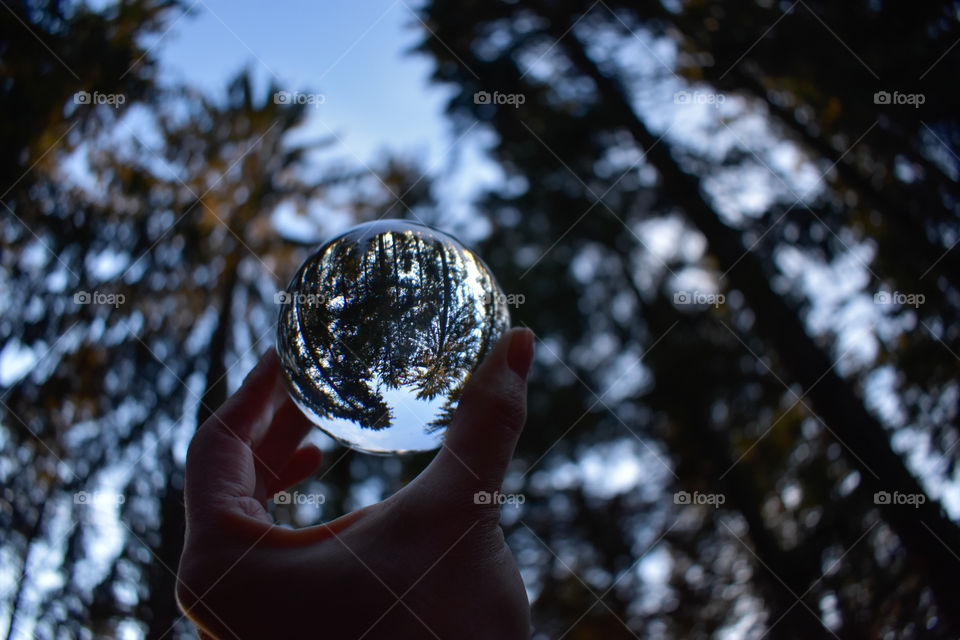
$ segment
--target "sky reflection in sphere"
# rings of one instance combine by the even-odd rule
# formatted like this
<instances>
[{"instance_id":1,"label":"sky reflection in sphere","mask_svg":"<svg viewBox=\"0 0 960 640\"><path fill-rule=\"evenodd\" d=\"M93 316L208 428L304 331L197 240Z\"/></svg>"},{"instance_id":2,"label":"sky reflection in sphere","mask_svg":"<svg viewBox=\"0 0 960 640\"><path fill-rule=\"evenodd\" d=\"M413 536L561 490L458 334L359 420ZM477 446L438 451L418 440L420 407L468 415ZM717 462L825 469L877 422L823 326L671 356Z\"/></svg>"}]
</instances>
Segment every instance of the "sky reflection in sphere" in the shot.
<instances>
[{"instance_id":1,"label":"sky reflection in sphere","mask_svg":"<svg viewBox=\"0 0 960 640\"><path fill-rule=\"evenodd\" d=\"M505 296L482 260L449 235L410 221L384 220L359 225L321 247L302 264L283 295L277 333L277 348L291 397L319 428L351 448L372 453L398 453L431 450L439 447L468 377L510 324Z\"/></svg>"}]
</instances>

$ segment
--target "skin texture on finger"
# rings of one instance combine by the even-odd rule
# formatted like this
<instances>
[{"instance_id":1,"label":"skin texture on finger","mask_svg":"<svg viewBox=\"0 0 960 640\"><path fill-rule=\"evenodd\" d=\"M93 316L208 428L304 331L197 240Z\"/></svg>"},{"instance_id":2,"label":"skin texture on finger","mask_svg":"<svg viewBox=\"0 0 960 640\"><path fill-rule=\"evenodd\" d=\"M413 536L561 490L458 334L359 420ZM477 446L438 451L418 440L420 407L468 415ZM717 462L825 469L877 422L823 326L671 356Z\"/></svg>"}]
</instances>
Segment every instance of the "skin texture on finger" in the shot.
<instances>
[{"instance_id":1,"label":"skin texture on finger","mask_svg":"<svg viewBox=\"0 0 960 640\"><path fill-rule=\"evenodd\" d=\"M305 437L314 426L306 417L288 395L273 416L268 428L259 443L253 451L257 481L254 495L259 499L273 493L270 489L282 483L284 474L290 475L287 469L292 457ZM296 481L301 480L314 471L314 467ZM280 488L285 488L294 483L288 483Z\"/></svg>"},{"instance_id":2,"label":"skin texture on finger","mask_svg":"<svg viewBox=\"0 0 960 640\"><path fill-rule=\"evenodd\" d=\"M319 468L322 463L323 457L322 451L314 445L308 445L299 449L292 454L276 478L264 478L266 485L266 499L272 498L277 492L285 490L298 484L313 475Z\"/></svg>"},{"instance_id":3,"label":"skin texture on finger","mask_svg":"<svg viewBox=\"0 0 960 640\"><path fill-rule=\"evenodd\" d=\"M276 411L266 431L255 447L255 452L259 464L264 466L266 470L277 470L281 469L289 457L299 446L301 442L314 426L288 395Z\"/></svg>"}]
</instances>

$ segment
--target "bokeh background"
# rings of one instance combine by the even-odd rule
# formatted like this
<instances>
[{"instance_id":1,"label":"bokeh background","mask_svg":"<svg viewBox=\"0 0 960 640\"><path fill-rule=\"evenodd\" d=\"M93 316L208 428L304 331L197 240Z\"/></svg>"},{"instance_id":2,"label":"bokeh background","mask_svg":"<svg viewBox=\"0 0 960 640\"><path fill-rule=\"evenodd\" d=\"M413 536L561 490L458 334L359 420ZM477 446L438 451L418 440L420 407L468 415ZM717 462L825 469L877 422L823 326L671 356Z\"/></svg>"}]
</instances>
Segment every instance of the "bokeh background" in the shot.
<instances>
[{"instance_id":1,"label":"bokeh background","mask_svg":"<svg viewBox=\"0 0 960 640\"><path fill-rule=\"evenodd\" d=\"M430 223L476 246L514 300L513 319L538 335L527 426L503 491L525 498L503 507L503 524L533 604L534 638L956 638L960 633L960 479L958 475L960 208L960 2L502 0L240 3L215 0L90 2L1 0L0 27L0 635L11 638L194 638L172 597L183 532L182 469L190 437L274 341L278 293L314 246L357 222L398 216ZM298 525L323 521L387 496L418 473L431 457L381 458L352 453L317 432L312 437L328 452L322 470L302 487L325 501L274 507L276 519Z\"/></svg>"}]
</instances>

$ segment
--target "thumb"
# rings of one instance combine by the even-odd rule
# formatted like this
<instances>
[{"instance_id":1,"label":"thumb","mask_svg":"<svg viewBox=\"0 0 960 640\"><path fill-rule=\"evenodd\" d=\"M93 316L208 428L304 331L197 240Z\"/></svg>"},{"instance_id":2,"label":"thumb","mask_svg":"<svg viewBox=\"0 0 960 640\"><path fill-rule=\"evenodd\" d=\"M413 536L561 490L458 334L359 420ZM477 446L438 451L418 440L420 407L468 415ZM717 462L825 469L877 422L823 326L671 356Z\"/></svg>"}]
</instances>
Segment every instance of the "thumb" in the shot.
<instances>
[{"instance_id":1,"label":"thumb","mask_svg":"<svg viewBox=\"0 0 960 640\"><path fill-rule=\"evenodd\" d=\"M497 490L501 484L526 419L526 380L533 357L534 335L529 329L509 329L472 375L465 388L447 433L443 447L424 474L445 487L457 486L470 490Z\"/></svg>"}]
</instances>

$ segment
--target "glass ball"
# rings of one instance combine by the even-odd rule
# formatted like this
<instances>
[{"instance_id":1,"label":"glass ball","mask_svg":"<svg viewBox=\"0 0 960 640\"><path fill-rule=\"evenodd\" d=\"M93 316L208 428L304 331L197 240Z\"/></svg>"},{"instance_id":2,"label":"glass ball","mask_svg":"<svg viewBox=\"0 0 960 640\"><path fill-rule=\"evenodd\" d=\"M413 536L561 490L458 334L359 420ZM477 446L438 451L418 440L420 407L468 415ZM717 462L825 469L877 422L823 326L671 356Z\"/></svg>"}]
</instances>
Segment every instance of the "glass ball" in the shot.
<instances>
[{"instance_id":1,"label":"glass ball","mask_svg":"<svg viewBox=\"0 0 960 640\"><path fill-rule=\"evenodd\" d=\"M505 297L483 260L453 237L423 225L404 220L384 220L358 225L321 247L302 264L285 291L277 295L281 302L277 333L277 348L290 395L306 416L322 430L351 448L370 453L401 453L431 450L440 446L468 378L511 323Z\"/></svg>"}]
</instances>

